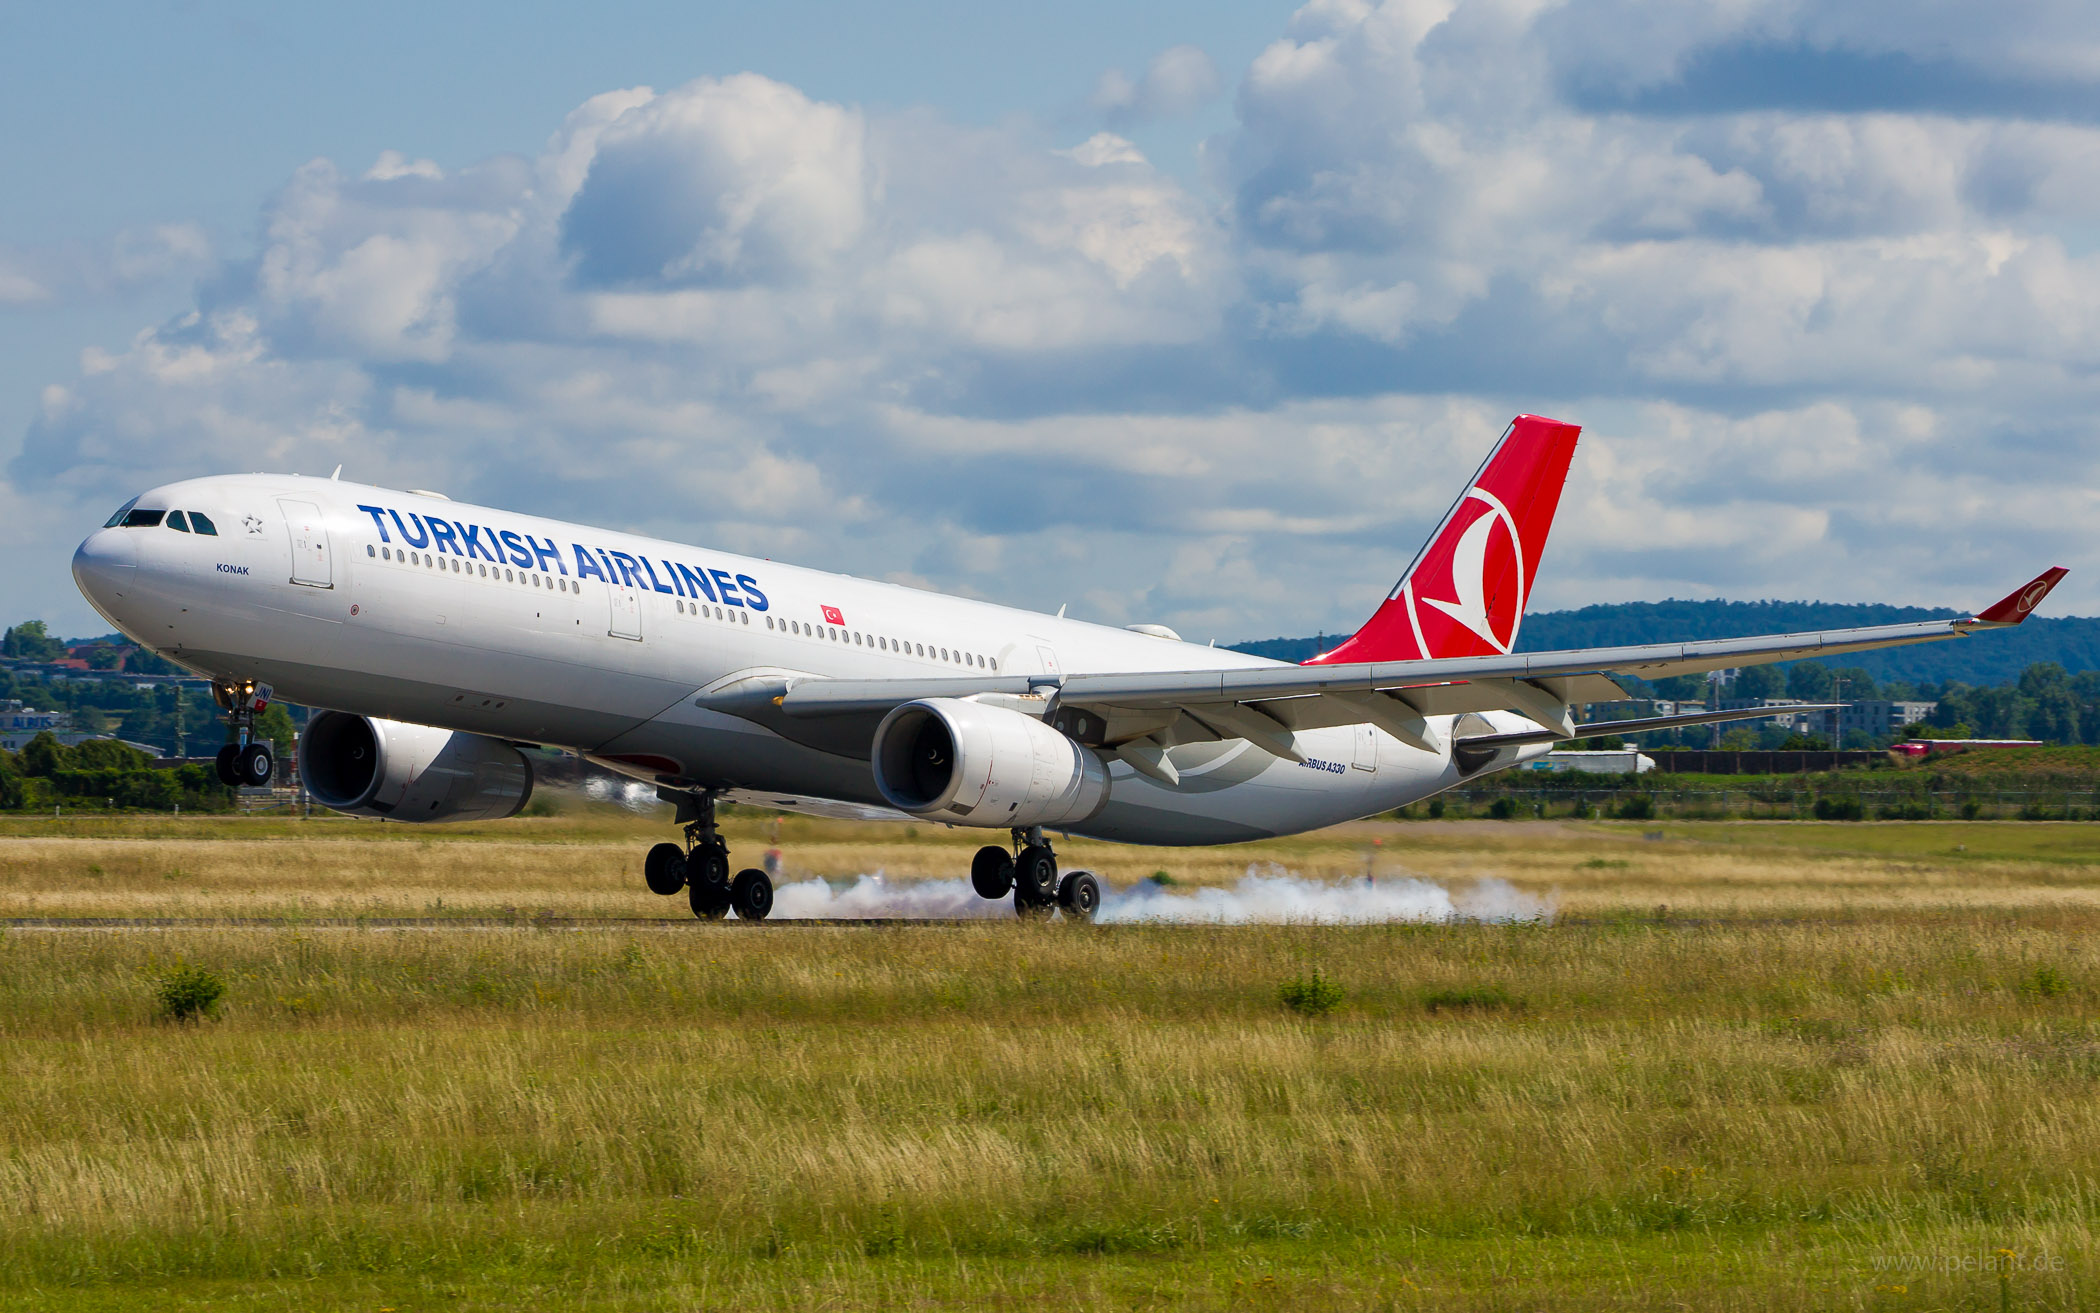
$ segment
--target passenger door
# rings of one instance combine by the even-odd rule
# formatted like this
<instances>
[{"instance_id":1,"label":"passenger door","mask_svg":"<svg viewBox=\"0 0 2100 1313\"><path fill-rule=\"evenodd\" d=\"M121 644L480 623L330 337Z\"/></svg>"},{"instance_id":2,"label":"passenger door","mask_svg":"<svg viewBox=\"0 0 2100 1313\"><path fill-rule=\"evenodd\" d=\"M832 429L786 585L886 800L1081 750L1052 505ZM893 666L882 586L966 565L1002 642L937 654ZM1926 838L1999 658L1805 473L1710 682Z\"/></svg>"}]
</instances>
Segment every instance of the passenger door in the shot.
<instances>
[{"instance_id":1,"label":"passenger door","mask_svg":"<svg viewBox=\"0 0 2100 1313\"><path fill-rule=\"evenodd\" d=\"M632 585L608 584L610 614L609 635L637 641L643 638L641 623L641 600L639 590Z\"/></svg>"},{"instance_id":2,"label":"passenger door","mask_svg":"<svg viewBox=\"0 0 2100 1313\"><path fill-rule=\"evenodd\" d=\"M326 525L317 506L310 502L285 498L278 500L290 533L291 547L291 581L297 584L320 588L333 588L329 538Z\"/></svg>"}]
</instances>

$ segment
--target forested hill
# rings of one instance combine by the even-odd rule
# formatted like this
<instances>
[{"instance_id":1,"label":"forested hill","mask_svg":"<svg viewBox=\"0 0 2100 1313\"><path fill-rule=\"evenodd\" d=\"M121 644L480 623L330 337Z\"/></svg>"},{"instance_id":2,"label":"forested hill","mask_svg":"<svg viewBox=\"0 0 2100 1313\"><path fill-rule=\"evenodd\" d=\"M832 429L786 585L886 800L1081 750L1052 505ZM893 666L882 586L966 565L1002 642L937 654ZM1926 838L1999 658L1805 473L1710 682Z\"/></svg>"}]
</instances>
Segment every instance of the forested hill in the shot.
<instances>
[{"instance_id":1,"label":"forested hill","mask_svg":"<svg viewBox=\"0 0 2100 1313\"><path fill-rule=\"evenodd\" d=\"M1669 600L1657 603L1623 603L1528 615L1521 626L1518 651L1535 651L1748 636L1959 617L1964 611L1865 604ZM2100 668L2100 618L2034 618L2013 629L1987 632L1970 638L1842 657L1841 665L1863 667L1877 678L1936 683L1956 680L1976 686L2010 684L2029 663L2056 662L2072 673ZM1298 662L1339 641L1339 634L1320 638L1274 639L1234 644L1237 650Z\"/></svg>"}]
</instances>

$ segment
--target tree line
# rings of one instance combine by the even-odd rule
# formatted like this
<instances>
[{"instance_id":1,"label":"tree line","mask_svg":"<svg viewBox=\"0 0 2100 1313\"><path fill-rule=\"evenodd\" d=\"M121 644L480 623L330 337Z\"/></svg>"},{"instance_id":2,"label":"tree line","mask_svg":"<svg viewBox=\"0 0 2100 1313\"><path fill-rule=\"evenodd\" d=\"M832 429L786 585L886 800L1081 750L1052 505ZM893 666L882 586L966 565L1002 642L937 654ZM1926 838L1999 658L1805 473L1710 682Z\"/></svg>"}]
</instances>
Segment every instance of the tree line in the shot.
<instances>
[{"instance_id":1,"label":"tree line","mask_svg":"<svg viewBox=\"0 0 2100 1313\"><path fill-rule=\"evenodd\" d=\"M0 751L0 810L44 811L67 806L107 807L116 809L222 811L232 808L235 792L219 783L211 766L195 762L171 769L157 768L149 754L112 739L91 739L68 747L47 731L33 737L19 753Z\"/></svg>"}]
</instances>

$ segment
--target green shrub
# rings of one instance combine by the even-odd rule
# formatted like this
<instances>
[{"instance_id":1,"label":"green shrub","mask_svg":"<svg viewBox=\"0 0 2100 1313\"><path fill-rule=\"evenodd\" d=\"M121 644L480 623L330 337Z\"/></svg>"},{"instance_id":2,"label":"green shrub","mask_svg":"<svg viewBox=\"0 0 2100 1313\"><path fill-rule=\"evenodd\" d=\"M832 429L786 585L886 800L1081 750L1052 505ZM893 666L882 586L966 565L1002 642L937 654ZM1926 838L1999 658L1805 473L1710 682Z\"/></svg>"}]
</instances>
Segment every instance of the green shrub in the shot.
<instances>
[{"instance_id":1,"label":"green shrub","mask_svg":"<svg viewBox=\"0 0 2100 1313\"><path fill-rule=\"evenodd\" d=\"M1440 797L1429 800L1427 811L1430 818L1439 819L1445 815L1447 809L1445 800Z\"/></svg>"},{"instance_id":2,"label":"green shrub","mask_svg":"<svg viewBox=\"0 0 2100 1313\"><path fill-rule=\"evenodd\" d=\"M225 992L224 984L215 974L205 968L179 963L160 976L156 991L159 1017L173 1021L197 1020L213 1014Z\"/></svg>"},{"instance_id":3,"label":"green shrub","mask_svg":"<svg viewBox=\"0 0 2100 1313\"><path fill-rule=\"evenodd\" d=\"M1148 878L1151 883L1164 887L1176 886L1180 883L1174 876L1164 869L1160 869L1153 872Z\"/></svg>"},{"instance_id":4,"label":"green shrub","mask_svg":"<svg viewBox=\"0 0 2100 1313\"><path fill-rule=\"evenodd\" d=\"M1492 819L1505 820L1514 819L1517 814L1517 803L1515 799L1508 797L1499 797L1492 802L1489 809L1489 814Z\"/></svg>"},{"instance_id":5,"label":"green shrub","mask_svg":"<svg viewBox=\"0 0 2100 1313\"><path fill-rule=\"evenodd\" d=\"M1813 813L1818 820L1834 820L1857 821L1864 819L1864 806L1858 797L1841 797L1819 796L1814 802Z\"/></svg>"},{"instance_id":6,"label":"green shrub","mask_svg":"<svg viewBox=\"0 0 2100 1313\"><path fill-rule=\"evenodd\" d=\"M1647 794L1635 794L1621 801L1614 812L1620 819L1643 820L1652 818L1654 814L1654 804L1652 796Z\"/></svg>"},{"instance_id":7,"label":"green shrub","mask_svg":"<svg viewBox=\"0 0 2100 1313\"><path fill-rule=\"evenodd\" d=\"M2021 981L2018 987L2020 993L2031 998L2053 998L2062 996L2071 989L2070 980L2062 972L2050 965L2045 964L2038 967Z\"/></svg>"},{"instance_id":8,"label":"green shrub","mask_svg":"<svg viewBox=\"0 0 2100 1313\"><path fill-rule=\"evenodd\" d=\"M1320 1015L1333 1011L1343 1000L1344 992L1341 986L1327 978L1316 966L1309 974L1292 978L1281 985L1278 992L1279 999L1285 1007L1305 1015Z\"/></svg>"}]
</instances>

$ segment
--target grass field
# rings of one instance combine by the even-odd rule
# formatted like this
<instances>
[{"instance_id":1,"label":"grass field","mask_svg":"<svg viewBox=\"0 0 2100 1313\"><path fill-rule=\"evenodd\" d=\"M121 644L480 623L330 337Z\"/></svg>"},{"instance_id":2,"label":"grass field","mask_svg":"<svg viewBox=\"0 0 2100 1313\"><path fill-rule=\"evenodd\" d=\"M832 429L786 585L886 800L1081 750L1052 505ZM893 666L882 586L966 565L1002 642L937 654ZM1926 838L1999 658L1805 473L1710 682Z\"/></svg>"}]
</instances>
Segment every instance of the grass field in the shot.
<instances>
[{"instance_id":1,"label":"grass field","mask_svg":"<svg viewBox=\"0 0 2100 1313\"><path fill-rule=\"evenodd\" d=\"M2091 1235L2100 1204L2100 827L2036 824L1737 825L1413 824L1356 826L1286 843L1184 853L1067 845L1063 855L1127 884L1162 869L1182 884L1228 884L1269 862L1317 878L1501 879L1559 908L1552 924L1192 927L698 925L640 890L635 859L663 827L598 813L438 832L337 821L15 821L0 830L0 917L265 915L312 920L280 927L7 932L0 940L0 1309L881 1308L2078 1308L2100 1273ZM977 840L962 832L743 819L732 834L741 858L777 838L788 873L952 878ZM156 992L177 965L206 969L226 986L215 1016L183 1023L157 1016ZM480 914L518 911L517 928L356 929L320 917ZM1278 991L1317 972L1342 990L1332 1012L1293 1012ZM663 927L535 929L537 913L666 917Z\"/></svg>"}]
</instances>

